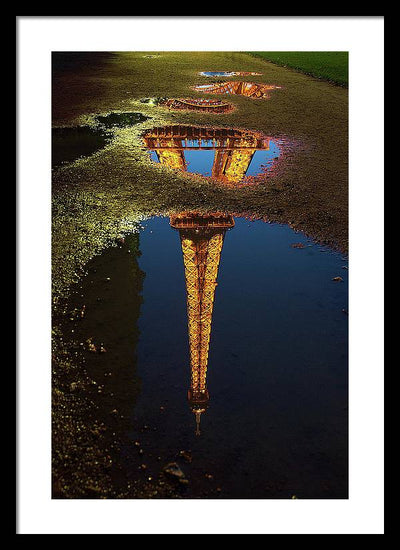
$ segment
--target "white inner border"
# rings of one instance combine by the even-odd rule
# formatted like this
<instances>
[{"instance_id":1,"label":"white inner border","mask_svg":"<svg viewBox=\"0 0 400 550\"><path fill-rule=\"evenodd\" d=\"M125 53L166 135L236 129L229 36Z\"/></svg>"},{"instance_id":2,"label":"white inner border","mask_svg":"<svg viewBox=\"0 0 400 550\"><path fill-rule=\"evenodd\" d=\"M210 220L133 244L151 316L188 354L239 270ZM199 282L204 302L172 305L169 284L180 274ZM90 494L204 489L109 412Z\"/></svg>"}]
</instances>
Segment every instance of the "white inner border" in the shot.
<instances>
[{"instance_id":1,"label":"white inner border","mask_svg":"<svg viewBox=\"0 0 400 550\"><path fill-rule=\"evenodd\" d=\"M18 55L18 300L18 492L18 532L22 534L197 534L368 534L383 533L383 33L383 18L354 17L296 18L203 18L127 17L117 18L21 17L17 19ZM325 51L350 51L350 440L350 499L343 500L51 500L50 379L50 230L51 214L50 205L51 51L87 51L214 51Z\"/></svg>"}]
</instances>

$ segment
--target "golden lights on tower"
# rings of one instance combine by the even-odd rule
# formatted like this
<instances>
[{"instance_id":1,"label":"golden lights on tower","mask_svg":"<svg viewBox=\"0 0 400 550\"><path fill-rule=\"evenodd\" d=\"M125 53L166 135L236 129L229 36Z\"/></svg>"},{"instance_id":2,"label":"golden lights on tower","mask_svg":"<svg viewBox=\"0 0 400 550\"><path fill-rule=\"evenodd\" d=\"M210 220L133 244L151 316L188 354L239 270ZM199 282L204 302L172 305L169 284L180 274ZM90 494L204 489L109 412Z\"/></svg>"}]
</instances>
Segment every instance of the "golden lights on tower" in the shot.
<instances>
[{"instance_id":1,"label":"golden lights on tower","mask_svg":"<svg viewBox=\"0 0 400 550\"><path fill-rule=\"evenodd\" d=\"M255 131L218 128L197 127L177 125L148 130L143 136L145 144L149 149L155 152L160 163L168 166L172 169L187 171L187 166L185 158L185 151L202 150L215 150L211 173L211 178L227 185L238 185L243 182L255 152L259 150L270 150L270 139Z\"/></svg>"},{"instance_id":2,"label":"golden lights on tower","mask_svg":"<svg viewBox=\"0 0 400 550\"><path fill-rule=\"evenodd\" d=\"M171 216L169 225L179 231L184 262L187 302L189 344L191 375L190 387L188 393L188 399L196 419L196 435L200 434L199 428L201 415L207 408L209 397L206 380L214 298L221 253L226 230L234 226L233 216L221 213L203 214L191 212L185 212L180 214Z\"/></svg>"},{"instance_id":3,"label":"golden lights on tower","mask_svg":"<svg viewBox=\"0 0 400 550\"><path fill-rule=\"evenodd\" d=\"M208 84L194 86L194 90L206 93L219 94L225 94L240 95L254 99L266 99L270 98L269 91L282 88L279 86L249 82L235 81L231 82L227 82L223 82Z\"/></svg>"}]
</instances>

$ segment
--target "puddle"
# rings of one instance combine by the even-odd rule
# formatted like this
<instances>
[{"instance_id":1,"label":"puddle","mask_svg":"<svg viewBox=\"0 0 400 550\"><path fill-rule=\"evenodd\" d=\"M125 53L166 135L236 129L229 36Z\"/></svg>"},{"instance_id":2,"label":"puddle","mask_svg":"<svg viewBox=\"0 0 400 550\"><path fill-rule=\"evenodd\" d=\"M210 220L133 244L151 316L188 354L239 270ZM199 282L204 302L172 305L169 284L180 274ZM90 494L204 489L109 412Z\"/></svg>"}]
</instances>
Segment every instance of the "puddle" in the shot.
<instances>
[{"instance_id":1,"label":"puddle","mask_svg":"<svg viewBox=\"0 0 400 550\"><path fill-rule=\"evenodd\" d=\"M198 74L202 76L213 77L220 77L241 76L261 76L262 74L263 73L251 72L242 72L244 71L238 72L220 71L214 72L209 71L205 72L201 72Z\"/></svg>"},{"instance_id":2,"label":"puddle","mask_svg":"<svg viewBox=\"0 0 400 550\"><path fill-rule=\"evenodd\" d=\"M156 54L151 54L149 55L144 55L141 57L146 58L158 58L163 56Z\"/></svg>"},{"instance_id":3,"label":"puddle","mask_svg":"<svg viewBox=\"0 0 400 550\"><path fill-rule=\"evenodd\" d=\"M232 82L225 82L210 84L198 85L194 87L194 90L207 93L220 94L226 94L241 95L255 99L266 99L270 97L269 93L271 90L280 89L280 86L245 82L236 81Z\"/></svg>"},{"instance_id":4,"label":"puddle","mask_svg":"<svg viewBox=\"0 0 400 550\"><path fill-rule=\"evenodd\" d=\"M282 140L273 139L256 132L244 130L208 128L176 125L158 128L146 131L143 138L146 146L149 150L151 160L174 169L211 178L226 185L234 186L249 185L258 183L257 176L264 175L271 173L277 160L281 154Z\"/></svg>"},{"instance_id":5,"label":"puddle","mask_svg":"<svg viewBox=\"0 0 400 550\"><path fill-rule=\"evenodd\" d=\"M97 116L95 120L107 128L122 128L132 126L140 123L145 121L149 119L149 117L145 116L141 113L131 112L126 112L122 113L111 113L107 115L103 116Z\"/></svg>"},{"instance_id":6,"label":"puddle","mask_svg":"<svg viewBox=\"0 0 400 550\"><path fill-rule=\"evenodd\" d=\"M193 110L201 112L210 112L216 114L229 112L233 110L233 105L229 103L219 100L214 100L191 98L177 99L171 98L166 100L158 103L172 110Z\"/></svg>"},{"instance_id":7,"label":"puddle","mask_svg":"<svg viewBox=\"0 0 400 550\"><path fill-rule=\"evenodd\" d=\"M233 110L235 108L232 104L219 100L212 100L196 98L178 98L156 97L144 98L139 101L142 103L153 106L161 106L166 107L172 110L194 110L200 112L211 112L215 114L228 112Z\"/></svg>"},{"instance_id":8,"label":"puddle","mask_svg":"<svg viewBox=\"0 0 400 550\"><path fill-rule=\"evenodd\" d=\"M52 128L52 168L58 167L66 163L74 161L82 157L86 157L91 155L105 146L111 140L111 134L101 129L87 126L79 127Z\"/></svg>"},{"instance_id":9,"label":"puddle","mask_svg":"<svg viewBox=\"0 0 400 550\"><path fill-rule=\"evenodd\" d=\"M347 498L347 314L347 275L341 255L321 248L287 226L247 220L228 213L183 212L167 218L156 217L143 222L140 232L116 248L107 249L96 259L74 295L79 311L84 303L87 311L73 326L75 337L84 343L89 335L96 346L102 343L108 353L87 353L86 368L102 389L98 403L108 411L116 409L132 419L133 428L129 430L124 419L112 429L126 432L127 443L120 456L130 482L141 476L147 480L162 478L164 465L176 461L188 482L183 489L187 498L273 498L328 499ZM339 274L344 281L337 283L331 280ZM138 458L132 459L132 452L140 454L138 471Z\"/></svg>"}]
</instances>

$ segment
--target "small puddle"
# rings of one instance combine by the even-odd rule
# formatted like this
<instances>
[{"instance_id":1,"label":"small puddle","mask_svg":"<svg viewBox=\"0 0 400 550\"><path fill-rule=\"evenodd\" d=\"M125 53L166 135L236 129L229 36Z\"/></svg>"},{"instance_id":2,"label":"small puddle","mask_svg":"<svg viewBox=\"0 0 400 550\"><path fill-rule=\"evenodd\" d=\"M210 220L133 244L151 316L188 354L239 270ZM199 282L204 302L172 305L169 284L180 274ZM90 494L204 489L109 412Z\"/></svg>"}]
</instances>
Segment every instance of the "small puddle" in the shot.
<instances>
[{"instance_id":1,"label":"small puddle","mask_svg":"<svg viewBox=\"0 0 400 550\"><path fill-rule=\"evenodd\" d=\"M179 98L171 98L158 103L172 110L192 110L200 112L209 112L217 114L230 112L235 108L232 104L219 100L214 100L191 98L177 99Z\"/></svg>"},{"instance_id":2,"label":"small puddle","mask_svg":"<svg viewBox=\"0 0 400 550\"><path fill-rule=\"evenodd\" d=\"M69 162L72 162L82 157L88 157L105 146L111 140L111 134L102 129L85 126L78 127L52 128L52 167L53 169Z\"/></svg>"},{"instance_id":3,"label":"small puddle","mask_svg":"<svg viewBox=\"0 0 400 550\"><path fill-rule=\"evenodd\" d=\"M214 72L208 71L204 71L206 72L202 72L198 73L202 76L211 77L220 77L241 76L261 76L262 74L263 73L253 72L245 72L241 71L237 72L227 71L218 71Z\"/></svg>"},{"instance_id":4,"label":"small puddle","mask_svg":"<svg viewBox=\"0 0 400 550\"><path fill-rule=\"evenodd\" d=\"M347 306L347 274L340 254L325 250L288 226L254 221L230 213L186 211L166 217L154 217L142 223L140 232L120 240L119 245L105 250L87 265L87 273L72 295L70 307L77 315L66 315L63 337L81 342L87 371L101 391L96 402L99 412L125 442L118 457L131 484L137 479L162 479L166 464L176 461L189 482L184 486L186 497L259 498L347 498L347 316L342 313ZM344 279L339 285L331 280L339 273Z\"/></svg>"},{"instance_id":5,"label":"small puddle","mask_svg":"<svg viewBox=\"0 0 400 550\"><path fill-rule=\"evenodd\" d=\"M239 186L257 183L256 177L271 171L276 160L281 154L282 140L272 139L258 132L251 131L220 128L196 127L178 125L156 128L146 131L143 137L146 146L149 150L151 160L174 169L211 178L227 185Z\"/></svg>"},{"instance_id":6,"label":"small puddle","mask_svg":"<svg viewBox=\"0 0 400 550\"><path fill-rule=\"evenodd\" d=\"M225 82L210 84L198 85L194 87L194 90L207 93L241 95L255 99L266 99L270 97L269 92L272 90L279 89L282 87L274 85L260 84L252 82L246 82L234 81L232 82Z\"/></svg>"},{"instance_id":7,"label":"small puddle","mask_svg":"<svg viewBox=\"0 0 400 550\"><path fill-rule=\"evenodd\" d=\"M101 124L107 128L122 128L132 126L148 120L149 118L141 113L133 112L124 112L122 113L111 113L107 115L103 116L97 116L96 118L97 122Z\"/></svg>"}]
</instances>

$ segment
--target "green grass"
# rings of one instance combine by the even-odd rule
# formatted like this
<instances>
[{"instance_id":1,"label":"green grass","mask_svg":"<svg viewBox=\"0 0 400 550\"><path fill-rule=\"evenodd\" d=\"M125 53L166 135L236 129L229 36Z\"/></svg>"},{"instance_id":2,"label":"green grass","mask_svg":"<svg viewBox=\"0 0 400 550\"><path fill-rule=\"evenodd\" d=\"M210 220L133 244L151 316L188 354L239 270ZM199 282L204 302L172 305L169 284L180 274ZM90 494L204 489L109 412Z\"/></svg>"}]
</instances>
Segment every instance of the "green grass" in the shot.
<instances>
[{"instance_id":1,"label":"green grass","mask_svg":"<svg viewBox=\"0 0 400 550\"><path fill-rule=\"evenodd\" d=\"M314 77L347 87L348 85L348 52L340 52L248 52L253 55L263 58L278 65L290 68Z\"/></svg>"}]
</instances>

